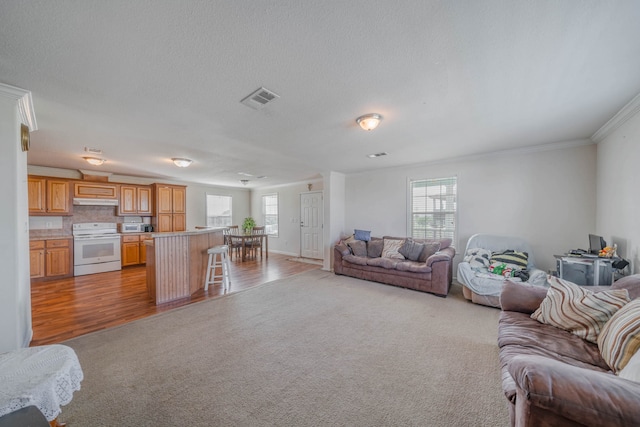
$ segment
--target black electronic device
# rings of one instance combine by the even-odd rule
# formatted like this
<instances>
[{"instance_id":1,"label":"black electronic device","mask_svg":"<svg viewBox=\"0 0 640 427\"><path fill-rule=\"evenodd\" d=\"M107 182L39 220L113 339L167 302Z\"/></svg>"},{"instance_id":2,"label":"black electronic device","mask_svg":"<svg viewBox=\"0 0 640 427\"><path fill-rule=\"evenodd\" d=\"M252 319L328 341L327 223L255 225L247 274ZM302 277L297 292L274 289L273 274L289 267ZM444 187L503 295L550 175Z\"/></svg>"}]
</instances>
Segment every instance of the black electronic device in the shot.
<instances>
[{"instance_id":1,"label":"black electronic device","mask_svg":"<svg viewBox=\"0 0 640 427\"><path fill-rule=\"evenodd\" d=\"M592 234L589 234L589 252L592 254L598 255L600 251L606 247L606 241L600 236Z\"/></svg>"}]
</instances>

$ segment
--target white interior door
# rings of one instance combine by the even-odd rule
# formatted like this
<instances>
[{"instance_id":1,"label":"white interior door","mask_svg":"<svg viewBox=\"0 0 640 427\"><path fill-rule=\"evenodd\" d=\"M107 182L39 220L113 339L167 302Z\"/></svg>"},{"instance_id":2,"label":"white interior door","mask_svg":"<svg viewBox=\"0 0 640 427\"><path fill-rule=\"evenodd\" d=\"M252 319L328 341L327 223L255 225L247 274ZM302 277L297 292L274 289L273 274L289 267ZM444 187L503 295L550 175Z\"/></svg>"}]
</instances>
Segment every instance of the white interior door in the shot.
<instances>
[{"instance_id":1,"label":"white interior door","mask_svg":"<svg viewBox=\"0 0 640 427\"><path fill-rule=\"evenodd\" d=\"M301 193L301 216L301 242L300 246L301 250L301 257L319 259L323 259L323 192Z\"/></svg>"}]
</instances>

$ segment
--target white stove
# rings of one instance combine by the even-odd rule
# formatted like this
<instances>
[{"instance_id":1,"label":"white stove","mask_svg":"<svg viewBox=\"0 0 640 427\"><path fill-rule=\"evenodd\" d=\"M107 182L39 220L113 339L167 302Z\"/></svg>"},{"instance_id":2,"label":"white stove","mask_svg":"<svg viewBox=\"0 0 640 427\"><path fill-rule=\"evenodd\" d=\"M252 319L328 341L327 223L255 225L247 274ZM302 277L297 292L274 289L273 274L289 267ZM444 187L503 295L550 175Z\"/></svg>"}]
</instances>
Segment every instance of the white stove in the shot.
<instances>
[{"instance_id":1,"label":"white stove","mask_svg":"<svg viewBox=\"0 0 640 427\"><path fill-rule=\"evenodd\" d=\"M74 247L74 276L78 276L103 272L121 270L121 255L120 236L117 231L117 223L79 223L73 225Z\"/></svg>"}]
</instances>

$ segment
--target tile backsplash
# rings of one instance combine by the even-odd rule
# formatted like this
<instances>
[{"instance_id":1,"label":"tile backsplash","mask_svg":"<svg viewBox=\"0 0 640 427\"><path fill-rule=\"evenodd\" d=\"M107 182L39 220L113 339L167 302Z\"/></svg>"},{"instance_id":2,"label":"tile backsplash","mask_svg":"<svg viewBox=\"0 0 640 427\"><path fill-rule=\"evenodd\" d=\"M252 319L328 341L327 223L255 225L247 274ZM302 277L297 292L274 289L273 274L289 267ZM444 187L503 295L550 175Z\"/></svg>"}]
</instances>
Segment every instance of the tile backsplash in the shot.
<instances>
[{"instance_id":1,"label":"tile backsplash","mask_svg":"<svg viewBox=\"0 0 640 427\"><path fill-rule=\"evenodd\" d=\"M72 236L72 225L75 223L106 222L123 223L125 217L117 216L117 207L111 206L73 206L73 216L30 216L30 238L59 236L61 235Z\"/></svg>"}]
</instances>

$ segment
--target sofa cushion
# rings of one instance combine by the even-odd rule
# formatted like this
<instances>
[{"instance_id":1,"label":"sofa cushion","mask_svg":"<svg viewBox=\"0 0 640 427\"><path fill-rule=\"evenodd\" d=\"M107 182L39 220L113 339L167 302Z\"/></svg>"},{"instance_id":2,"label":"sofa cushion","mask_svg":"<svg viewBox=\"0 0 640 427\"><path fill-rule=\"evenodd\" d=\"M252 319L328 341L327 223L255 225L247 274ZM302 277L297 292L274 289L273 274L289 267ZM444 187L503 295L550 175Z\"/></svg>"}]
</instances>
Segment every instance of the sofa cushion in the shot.
<instances>
[{"instance_id":1,"label":"sofa cushion","mask_svg":"<svg viewBox=\"0 0 640 427\"><path fill-rule=\"evenodd\" d=\"M425 245L421 243L416 242L409 237L400 248L400 249L397 251L407 259L413 261L417 261L423 250Z\"/></svg>"},{"instance_id":2,"label":"sofa cushion","mask_svg":"<svg viewBox=\"0 0 640 427\"><path fill-rule=\"evenodd\" d=\"M603 328L597 342L603 357L611 369L617 374L625 367L631 358L640 348L640 299L635 299L627 304L615 313Z\"/></svg>"},{"instance_id":3,"label":"sofa cushion","mask_svg":"<svg viewBox=\"0 0 640 427\"><path fill-rule=\"evenodd\" d=\"M348 243L349 249L350 247L353 254L353 255L361 257L366 257L367 255L367 246L365 241L359 240L355 240L353 241Z\"/></svg>"},{"instance_id":4,"label":"sofa cushion","mask_svg":"<svg viewBox=\"0 0 640 427\"><path fill-rule=\"evenodd\" d=\"M343 257L343 263L345 262L359 265L363 265L366 266L367 264L367 259L368 258L359 256L353 255L347 255Z\"/></svg>"},{"instance_id":5,"label":"sofa cushion","mask_svg":"<svg viewBox=\"0 0 640 427\"><path fill-rule=\"evenodd\" d=\"M371 232L367 230L363 230L355 229L354 232L354 238L357 240L365 241L369 241L371 238L370 234Z\"/></svg>"},{"instance_id":6,"label":"sofa cushion","mask_svg":"<svg viewBox=\"0 0 640 427\"><path fill-rule=\"evenodd\" d=\"M336 246L336 247L342 255L343 257L351 254L351 251L349 247L342 241L340 241Z\"/></svg>"},{"instance_id":7,"label":"sofa cushion","mask_svg":"<svg viewBox=\"0 0 640 427\"><path fill-rule=\"evenodd\" d=\"M432 241L430 242L424 242L424 247L417 261L422 262L426 262L426 260L434 254L442 249L440 242L436 241Z\"/></svg>"},{"instance_id":8,"label":"sofa cushion","mask_svg":"<svg viewBox=\"0 0 640 427\"><path fill-rule=\"evenodd\" d=\"M600 292L595 293L587 289L557 277L549 276L550 287L545 298L538 309L530 316L542 323L548 324L568 331L595 344L604 325L611 317L615 313L629 301L627 289L623 289Z\"/></svg>"},{"instance_id":9,"label":"sofa cushion","mask_svg":"<svg viewBox=\"0 0 640 427\"><path fill-rule=\"evenodd\" d=\"M395 269L398 262L398 261L399 260L391 258L380 257L376 258L368 258L366 262L366 266L367 265L389 269Z\"/></svg>"},{"instance_id":10,"label":"sofa cushion","mask_svg":"<svg viewBox=\"0 0 640 427\"><path fill-rule=\"evenodd\" d=\"M510 358L519 354L541 355L576 366L603 371L609 371L609 367L599 351L598 346L562 329L550 325L542 324L531 318L528 314L510 311L502 311L500 315L498 325L498 345L500 349L500 359L502 364L507 363Z\"/></svg>"},{"instance_id":11,"label":"sofa cushion","mask_svg":"<svg viewBox=\"0 0 640 427\"><path fill-rule=\"evenodd\" d=\"M405 271L419 273L427 273L432 271L431 267L422 262L410 261L399 261L396 266L395 269L399 271Z\"/></svg>"},{"instance_id":12,"label":"sofa cushion","mask_svg":"<svg viewBox=\"0 0 640 427\"><path fill-rule=\"evenodd\" d=\"M381 239L372 238L367 244L367 253L368 257L372 258L376 258L381 257L383 249L383 240Z\"/></svg>"},{"instance_id":13,"label":"sofa cushion","mask_svg":"<svg viewBox=\"0 0 640 427\"><path fill-rule=\"evenodd\" d=\"M404 239L390 239L385 237L383 240L383 245L382 258L391 258L403 260L406 258L398 252L401 247L404 243Z\"/></svg>"}]
</instances>

